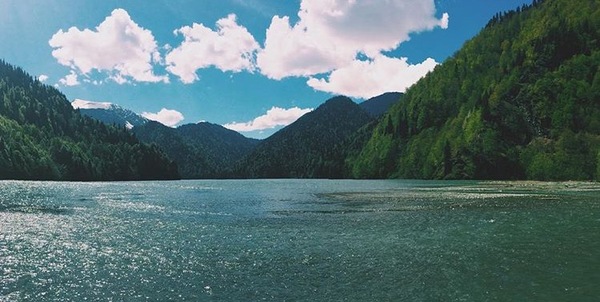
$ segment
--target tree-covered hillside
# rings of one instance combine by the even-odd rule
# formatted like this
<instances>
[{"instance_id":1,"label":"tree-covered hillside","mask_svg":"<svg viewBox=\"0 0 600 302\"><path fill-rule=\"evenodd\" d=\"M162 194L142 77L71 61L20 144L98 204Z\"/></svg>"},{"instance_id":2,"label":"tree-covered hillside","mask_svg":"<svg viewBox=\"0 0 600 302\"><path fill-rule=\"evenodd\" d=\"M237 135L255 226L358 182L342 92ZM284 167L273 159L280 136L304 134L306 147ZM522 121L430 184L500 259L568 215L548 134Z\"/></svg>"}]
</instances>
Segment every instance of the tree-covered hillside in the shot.
<instances>
[{"instance_id":1,"label":"tree-covered hillside","mask_svg":"<svg viewBox=\"0 0 600 302\"><path fill-rule=\"evenodd\" d=\"M516 179L537 179L542 180L567 179L600 180L600 3L596 0L546 0L506 13L495 16L477 36L465 44L461 50L408 90L401 101L395 105L376 127L369 141L359 154L349 159L352 175L360 178L399 177L403 178Z\"/></svg>"},{"instance_id":2,"label":"tree-covered hillside","mask_svg":"<svg viewBox=\"0 0 600 302\"><path fill-rule=\"evenodd\" d=\"M141 141L156 144L171 158L178 164L182 178L228 178L233 177L232 172L234 165L253 150L259 141L254 139L247 138L236 132L225 128L219 125L203 122L196 124L183 125L177 128L171 128L156 122L150 121L145 124L133 128L134 133Z\"/></svg>"},{"instance_id":3,"label":"tree-covered hillside","mask_svg":"<svg viewBox=\"0 0 600 302\"><path fill-rule=\"evenodd\" d=\"M312 112L306 114L293 123L261 142L253 152L241 162L236 175L243 177L256 178L340 178L345 176L344 161L354 134L373 119L369 114L348 98L340 96L329 100Z\"/></svg>"},{"instance_id":4,"label":"tree-covered hillside","mask_svg":"<svg viewBox=\"0 0 600 302\"><path fill-rule=\"evenodd\" d=\"M403 94L398 92L389 92L373 97L359 104L359 106L373 117L379 117L386 113L389 109L389 108L400 100Z\"/></svg>"},{"instance_id":5,"label":"tree-covered hillside","mask_svg":"<svg viewBox=\"0 0 600 302\"><path fill-rule=\"evenodd\" d=\"M128 180L151 179L172 179L178 177L177 168L159 149L141 143L125 130L105 125L88 117L84 117L74 110L64 96L54 88L43 84L33 78L20 69L0 60L0 179L94 180Z\"/></svg>"}]
</instances>

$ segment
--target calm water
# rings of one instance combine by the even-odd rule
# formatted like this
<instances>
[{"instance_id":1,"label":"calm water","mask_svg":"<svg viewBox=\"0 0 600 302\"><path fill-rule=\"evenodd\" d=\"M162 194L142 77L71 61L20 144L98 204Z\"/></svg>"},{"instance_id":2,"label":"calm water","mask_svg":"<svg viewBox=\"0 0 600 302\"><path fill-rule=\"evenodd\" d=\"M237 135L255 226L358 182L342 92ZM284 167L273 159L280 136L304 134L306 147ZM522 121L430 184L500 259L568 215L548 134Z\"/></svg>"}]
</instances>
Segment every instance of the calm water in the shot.
<instances>
[{"instance_id":1,"label":"calm water","mask_svg":"<svg viewBox=\"0 0 600 302\"><path fill-rule=\"evenodd\" d=\"M307 300L364 301L597 301L600 297L600 185L583 183L491 183L455 182L290 180L262 180L258 181L191 181L110 183L0 182L0 301L170 301L255 301L259 300L290 301Z\"/></svg>"}]
</instances>

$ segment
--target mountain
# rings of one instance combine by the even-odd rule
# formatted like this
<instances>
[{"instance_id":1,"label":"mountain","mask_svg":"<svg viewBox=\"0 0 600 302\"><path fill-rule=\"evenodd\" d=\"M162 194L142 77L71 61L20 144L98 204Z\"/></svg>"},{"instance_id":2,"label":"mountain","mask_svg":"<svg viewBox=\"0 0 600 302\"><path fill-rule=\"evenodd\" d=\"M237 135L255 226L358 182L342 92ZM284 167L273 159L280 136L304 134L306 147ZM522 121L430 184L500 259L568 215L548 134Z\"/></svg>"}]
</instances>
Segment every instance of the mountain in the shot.
<instances>
[{"instance_id":1,"label":"mountain","mask_svg":"<svg viewBox=\"0 0 600 302\"><path fill-rule=\"evenodd\" d=\"M379 117L383 115L390 107L400 100L403 94L398 92L388 92L383 94L369 99L359 104L359 106L373 117Z\"/></svg>"},{"instance_id":2,"label":"mountain","mask_svg":"<svg viewBox=\"0 0 600 302\"><path fill-rule=\"evenodd\" d=\"M254 139L247 138L236 132L225 128L219 125L203 122L196 124L183 125L177 128L171 128L154 121L149 121L143 125L134 127L133 132L141 141L155 144L177 163L183 178L221 178L232 177L232 171L234 164L252 151L259 141Z\"/></svg>"},{"instance_id":3,"label":"mountain","mask_svg":"<svg viewBox=\"0 0 600 302\"><path fill-rule=\"evenodd\" d=\"M532 5L522 7L510 12L496 15L478 35L469 41L453 56L406 91L401 102L396 103L380 121L362 151L348 160L353 177L366 178L389 177L439 179L477 179L600 180L600 6L596 0L535 0Z\"/></svg>"},{"instance_id":4,"label":"mountain","mask_svg":"<svg viewBox=\"0 0 600 302\"><path fill-rule=\"evenodd\" d=\"M20 69L0 60L0 179L86 180L129 180L152 179L178 179L177 168L159 149L141 143L125 130L106 125L78 113L61 93L53 87L43 84Z\"/></svg>"},{"instance_id":5,"label":"mountain","mask_svg":"<svg viewBox=\"0 0 600 302\"><path fill-rule=\"evenodd\" d=\"M74 108L79 110L81 114L85 115L109 125L115 125L131 129L136 126L140 126L149 121L145 118L130 110L121 107L117 105L105 102L95 102L78 99L75 99L71 104Z\"/></svg>"},{"instance_id":6,"label":"mountain","mask_svg":"<svg viewBox=\"0 0 600 302\"><path fill-rule=\"evenodd\" d=\"M352 136L362 127L374 119L358 105L346 97L339 96L330 99L313 111L304 115L296 121L261 142L252 153L245 158L238 166L238 175L251 178L338 178L344 176L344 164L347 146L351 143Z\"/></svg>"}]
</instances>

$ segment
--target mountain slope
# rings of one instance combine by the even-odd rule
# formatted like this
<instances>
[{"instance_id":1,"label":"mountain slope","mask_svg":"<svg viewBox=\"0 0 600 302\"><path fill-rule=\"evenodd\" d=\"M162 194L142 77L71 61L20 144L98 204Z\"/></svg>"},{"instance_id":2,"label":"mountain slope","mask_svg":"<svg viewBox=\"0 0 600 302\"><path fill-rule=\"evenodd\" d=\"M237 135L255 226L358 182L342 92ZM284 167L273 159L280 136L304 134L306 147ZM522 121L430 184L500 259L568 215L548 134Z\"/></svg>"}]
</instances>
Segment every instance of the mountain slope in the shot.
<instances>
[{"instance_id":1,"label":"mountain slope","mask_svg":"<svg viewBox=\"0 0 600 302\"><path fill-rule=\"evenodd\" d=\"M395 104L376 127L369 141L359 155L349 160L354 177L450 178L481 179L600 179L600 4L593 0L546 0L494 17L480 34L466 43L460 51L407 91L402 102Z\"/></svg>"},{"instance_id":2,"label":"mountain slope","mask_svg":"<svg viewBox=\"0 0 600 302\"><path fill-rule=\"evenodd\" d=\"M357 130L372 120L370 116L349 98L339 96L329 100L315 110L306 114L293 123L266 139L247 157L239 164L239 176L254 178L335 178L343 177L344 171L345 148L348 141Z\"/></svg>"},{"instance_id":3,"label":"mountain slope","mask_svg":"<svg viewBox=\"0 0 600 302\"><path fill-rule=\"evenodd\" d=\"M379 117L389 110L390 107L400 100L403 94L398 92L388 92L383 94L369 99L359 104L359 106L373 117Z\"/></svg>"},{"instance_id":4,"label":"mountain slope","mask_svg":"<svg viewBox=\"0 0 600 302\"><path fill-rule=\"evenodd\" d=\"M132 128L135 135L142 141L155 144L177 163L183 178L221 178L230 177L234 164L252 151L257 144L257 140L247 138L236 132L215 124L207 123L189 124L174 128L167 127L157 122L150 121L143 125Z\"/></svg>"},{"instance_id":5,"label":"mountain slope","mask_svg":"<svg viewBox=\"0 0 600 302\"><path fill-rule=\"evenodd\" d=\"M79 110L81 114L85 115L109 125L116 125L130 129L136 126L140 126L148 122L148 120L132 111L111 103L100 103L81 100L76 100L71 103L73 107Z\"/></svg>"},{"instance_id":6,"label":"mountain slope","mask_svg":"<svg viewBox=\"0 0 600 302\"><path fill-rule=\"evenodd\" d=\"M41 179L64 180L127 180L150 179L173 179L178 177L176 166L171 162L157 149L141 143L123 129L107 126L89 118L84 117L74 110L64 96L54 88L43 84L33 78L20 69L0 60L0 179Z\"/></svg>"}]
</instances>

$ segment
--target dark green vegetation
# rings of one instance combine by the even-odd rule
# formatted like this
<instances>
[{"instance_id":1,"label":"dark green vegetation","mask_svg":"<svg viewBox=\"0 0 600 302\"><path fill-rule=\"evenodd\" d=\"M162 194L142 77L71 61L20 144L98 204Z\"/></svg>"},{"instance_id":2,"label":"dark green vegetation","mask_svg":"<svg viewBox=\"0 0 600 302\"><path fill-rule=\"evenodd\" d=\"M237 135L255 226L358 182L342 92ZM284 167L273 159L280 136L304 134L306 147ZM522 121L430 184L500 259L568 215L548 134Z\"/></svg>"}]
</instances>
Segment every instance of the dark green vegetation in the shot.
<instances>
[{"instance_id":1,"label":"dark green vegetation","mask_svg":"<svg viewBox=\"0 0 600 302\"><path fill-rule=\"evenodd\" d=\"M362 127L374 119L358 105L348 98L339 96L332 98L312 112L306 114L293 123L261 142L253 152L241 162L236 174L243 177L256 178L339 178L345 176L344 160L349 147L353 142L353 135Z\"/></svg>"},{"instance_id":2,"label":"dark green vegetation","mask_svg":"<svg viewBox=\"0 0 600 302\"><path fill-rule=\"evenodd\" d=\"M398 102L401 98L403 94L396 92L388 92L383 94L369 99L359 104L359 106L373 117L379 117L386 113L391 106Z\"/></svg>"},{"instance_id":3,"label":"dark green vegetation","mask_svg":"<svg viewBox=\"0 0 600 302\"><path fill-rule=\"evenodd\" d=\"M150 121L134 127L133 131L137 138L144 142L154 144L160 148L177 163L182 178L266 178L315 177L340 178L350 174L345 169L345 159L350 151L357 153L367 140L375 124L374 119L380 116L401 97L401 93L387 93L368 100L358 105L345 97L333 98L310 114L287 127L272 137L262 141L247 138L236 132L214 124L207 123L189 124L174 128L167 127L159 123ZM107 124L117 123L123 125L130 120L136 120L131 111L123 110L107 109L86 109L81 112ZM367 123L371 127L364 127Z\"/></svg>"},{"instance_id":4,"label":"dark green vegetation","mask_svg":"<svg viewBox=\"0 0 600 302\"><path fill-rule=\"evenodd\" d=\"M222 178L233 177L232 172L234 164L252 151L259 141L245 137L237 132L227 129L219 125L204 122L196 124L183 125L175 129L168 127L156 122L150 121L145 124L133 128L134 133L141 141L155 144L165 151L165 153L177 163L182 178Z\"/></svg>"},{"instance_id":5,"label":"dark green vegetation","mask_svg":"<svg viewBox=\"0 0 600 302\"><path fill-rule=\"evenodd\" d=\"M154 143L156 147L141 144L125 130L100 124L77 113L59 92L34 80L19 69L1 63L0 75L0 178L39 179L129 179L170 178L176 175L175 167L156 149L161 147L179 166L181 175L186 178L377 178L478 179L600 180L600 3L596 0L546 0L495 16L484 29L453 56L403 94L388 93L357 105L346 97L336 97L260 143L214 124L183 125L175 130L151 121L132 130L143 142ZM95 117L107 123L123 125L127 119L117 121L99 110Z\"/></svg>"},{"instance_id":6,"label":"dark green vegetation","mask_svg":"<svg viewBox=\"0 0 600 302\"><path fill-rule=\"evenodd\" d=\"M263 141L247 138L236 132L214 124L207 123L189 124L173 129L156 122L148 121L128 110L116 106L106 109L81 109L82 113L110 125L116 123L122 126L142 118L144 123L136 124L132 131L142 142L154 144L163 150L178 166L182 178L230 178L317 177L340 178L349 175L345 168L345 159L350 152L357 153L367 140L375 124L375 118L380 116L401 97L401 93L387 93L368 100L358 105L345 97L334 98L310 114L287 127L271 138ZM268 163L274 159L276 163Z\"/></svg>"},{"instance_id":7,"label":"dark green vegetation","mask_svg":"<svg viewBox=\"0 0 600 302\"><path fill-rule=\"evenodd\" d=\"M392 107L375 128L369 140L360 153L352 156L348 161L352 177L366 178L487 179L535 179L544 180L565 179L600 180L600 3L596 0L548 0L535 2L531 5L494 17L480 34L465 44L461 50L408 90L401 101Z\"/></svg>"},{"instance_id":8,"label":"dark green vegetation","mask_svg":"<svg viewBox=\"0 0 600 302\"><path fill-rule=\"evenodd\" d=\"M0 60L0 179L86 180L129 180L152 179L172 179L178 177L176 166L159 149L141 143L125 130L106 125L79 114L59 91L34 79L22 70Z\"/></svg>"}]
</instances>

